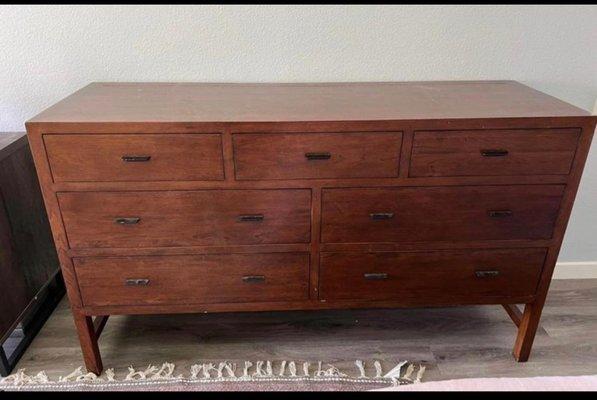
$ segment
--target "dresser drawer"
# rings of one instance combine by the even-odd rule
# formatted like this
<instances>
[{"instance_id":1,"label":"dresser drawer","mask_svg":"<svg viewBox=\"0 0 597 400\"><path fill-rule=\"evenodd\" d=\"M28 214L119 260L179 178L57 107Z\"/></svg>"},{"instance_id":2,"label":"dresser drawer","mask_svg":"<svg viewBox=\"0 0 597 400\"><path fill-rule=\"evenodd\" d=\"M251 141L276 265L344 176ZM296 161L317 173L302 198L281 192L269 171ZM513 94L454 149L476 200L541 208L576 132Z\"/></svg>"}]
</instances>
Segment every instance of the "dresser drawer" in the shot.
<instances>
[{"instance_id":1,"label":"dresser drawer","mask_svg":"<svg viewBox=\"0 0 597 400\"><path fill-rule=\"evenodd\" d=\"M162 181L185 180L224 180L221 134L105 134L61 135L44 135L44 141L54 182L113 181Z\"/></svg>"},{"instance_id":2,"label":"dresser drawer","mask_svg":"<svg viewBox=\"0 0 597 400\"><path fill-rule=\"evenodd\" d=\"M74 265L83 302L87 306L127 305L188 304L239 302L266 302L308 300L308 283L309 255L305 253L273 253L269 254L232 254L165 256L88 258L74 258Z\"/></svg>"},{"instance_id":3,"label":"dresser drawer","mask_svg":"<svg viewBox=\"0 0 597 400\"><path fill-rule=\"evenodd\" d=\"M551 239L565 185L533 185L528 186L485 186L394 188L334 189L324 189L322 197L322 241L330 243L380 242L470 241L474 240Z\"/></svg>"},{"instance_id":4,"label":"dresser drawer","mask_svg":"<svg viewBox=\"0 0 597 400\"><path fill-rule=\"evenodd\" d=\"M211 190L156 192L66 192L57 194L69 243L72 248L111 247L117 248L138 247L161 247L245 244L305 243L310 241L310 189L305 189L287 190Z\"/></svg>"},{"instance_id":5,"label":"dresser drawer","mask_svg":"<svg viewBox=\"0 0 597 400\"><path fill-rule=\"evenodd\" d=\"M418 296L428 297L452 295L457 296L516 296L533 295L536 291L546 254L546 249L508 249L504 250L465 250L398 253L394 252L372 253L322 253L320 269L320 298L329 300L344 299L382 300Z\"/></svg>"},{"instance_id":6,"label":"dresser drawer","mask_svg":"<svg viewBox=\"0 0 597 400\"><path fill-rule=\"evenodd\" d=\"M409 173L410 177L467 176L524 175L567 175L570 171L580 133L580 129L522 129L520 130L475 130L453 131L423 131L415 132Z\"/></svg>"},{"instance_id":7,"label":"dresser drawer","mask_svg":"<svg viewBox=\"0 0 597 400\"><path fill-rule=\"evenodd\" d=\"M234 134L233 138L236 178L240 180L275 179L346 178L371 178L394 177L398 176L398 171L402 136L400 132L388 133L308 133Z\"/></svg>"}]
</instances>

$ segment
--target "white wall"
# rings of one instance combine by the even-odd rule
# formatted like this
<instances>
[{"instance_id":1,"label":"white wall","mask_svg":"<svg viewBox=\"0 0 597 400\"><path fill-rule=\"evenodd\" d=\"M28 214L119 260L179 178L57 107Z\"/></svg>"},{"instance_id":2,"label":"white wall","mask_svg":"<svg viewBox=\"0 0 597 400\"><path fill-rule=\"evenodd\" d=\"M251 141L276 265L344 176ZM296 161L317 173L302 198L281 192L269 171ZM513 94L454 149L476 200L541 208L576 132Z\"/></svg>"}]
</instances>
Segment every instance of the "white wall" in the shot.
<instances>
[{"instance_id":1,"label":"white wall","mask_svg":"<svg viewBox=\"0 0 597 400\"><path fill-rule=\"evenodd\" d=\"M505 79L517 80L586 109L591 109L597 96L597 6L223 6L0 6L0 130L22 130L24 121L68 94L92 81L370 81L396 80ZM597 143L589 159L561 257L565 261L597 261Z\"/></svg>"}]
</instances>

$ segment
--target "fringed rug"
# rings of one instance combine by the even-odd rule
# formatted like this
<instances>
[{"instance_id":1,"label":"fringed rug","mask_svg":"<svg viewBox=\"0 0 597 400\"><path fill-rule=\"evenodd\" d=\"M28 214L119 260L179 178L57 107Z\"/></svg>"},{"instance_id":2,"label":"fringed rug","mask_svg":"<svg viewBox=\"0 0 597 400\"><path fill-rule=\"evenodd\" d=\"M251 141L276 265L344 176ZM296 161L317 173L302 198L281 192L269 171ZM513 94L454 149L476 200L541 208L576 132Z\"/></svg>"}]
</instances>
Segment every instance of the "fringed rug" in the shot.
<instances>
[{"instance_id":1,"label":"fringed rug","mask_svg":"<svg viewBox=\"0 0 597 400\"><path fill-rule=\"evenodd\" d=\"M295 361L278 361L210 362L195 364L185 373L181 374L172 363L165 363L160 367L150 365L144 369L128 368L128 372L118 374L112 369L108 369L100 376L84 372L81 366L69 375L60 377L56 380L50 380L44 371L31 376L22 369L0 381L0 390L13 391L350 391L369 390L416 383L420 382L425 370L425 366L404 361L399 362L392 368L384 373L381 361L365 362L357 359L352 370L342 371L330 364L321 362Z\"/></svg>"}]
</instances>

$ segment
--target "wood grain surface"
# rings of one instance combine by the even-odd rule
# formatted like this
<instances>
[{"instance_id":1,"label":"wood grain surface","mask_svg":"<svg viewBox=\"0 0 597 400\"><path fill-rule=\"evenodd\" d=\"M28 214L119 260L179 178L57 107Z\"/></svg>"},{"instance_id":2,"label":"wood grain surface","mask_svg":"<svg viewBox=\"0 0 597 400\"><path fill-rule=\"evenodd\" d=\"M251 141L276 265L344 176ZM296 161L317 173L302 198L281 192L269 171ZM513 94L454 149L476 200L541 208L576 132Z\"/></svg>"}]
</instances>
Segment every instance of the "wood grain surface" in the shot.
<instances>
[{"instance_id":1,"label":"wood grain surface","mask_svg":"<svg viewBox=\"0 0 597 400\"><path fill-rule=\"evenodd\" d=\"M30 120L35 123L54 122L98 123L113 122L135 123L152 122L266 122L289 121L350 121L431 119L559 117L588 116L588 112L516 82L511 81L437 81L433 82L402 82L230 84L206 83L122 83L96 82L85 87Z\"/></svg>"},{"instance_id":2,"label":"wood grain surface","mask_svg":"<svg viewBox=\"0 0 597 400\"><path fill-rule=\"evenodd\" d=\"M411 159L410 176L449 176L536 175L567 175L570 171L580 133L579 129L549 129L541 130L524 129L520 130L424 131L415 133Z\"/></svg>"},{"instance_id":3,"label":"wood grain surface","mask_svg":"<svg viewBox=\"0 0 597 400\"><path fill-rule=\"evenodd\" d=\"M508 305L525 304L514 349L516 360L528 359L597 120L586 112L514 81L454 82L267 84L122 83L93 83L43 112L26 124L87 366L92 372L102 370L95 331L87 318L98 315L329 309L333 308L402 307L483 304ZM294 252L307 254L309 270L287 286L305 288L306 294L278 289L261 302L257 285L253 291L236 290L234 270L226 270L225 256L257 258L266 252L282 258ZM140 272L157 274L152 279L166 279L171 290L147 288L132 304L126 302L123 271L108 262L109 258L128 261ZM392 274L424 268L430 287L408 275L401 281L376 282L380 291L356 282L376 262ZM204 282L195 283L208 294L183 303L178 300L192 295L189 282L206 273L217 283L232 288L233 298L218 298ZM500 262L502 276L486 276L480 285L471 275L473 265L491 260L490 253ZM121 164L124 151L133 156L152 156L157 163ZM217 268L203 269L197 259L222 260ZM183 155L170 164L159 161L176 153ZM413 251L430 253L429 258L404 255ZM164 261L147 268L146 257ZM111 269L118 282L101 275ZM112 282L100 291L93 282ZM85 274L83 293L78 276ZM397 290L400 285L421 290ZM94 267L81 268L81 259ZM172 260L184 260L178 269Z\"/></svg>"},{"instance_id":4,"label":"wood grain surface","mask_svg":"<svg viewBox=\"0 0 597 400\"><path fill-rule=\"evenodd\" d=\"M276 253L272 254L232 254L210 255L176 256L83 258L74 260L75 267L84 305L137 305L211 303L224 302L279 301L306 300L308 296L308 253ZM126 282L140 279L146 280L143 285L131 285Z\"/></svg>"},{"instance_id":5,"label":"wood grain surface","mask_svg":"<svg viewBox=\"0 0 597 400\"><path fill-rule=\"evenodd\" d=\"M221 138L219 134L143 135L50 135L43 137L54 182L109 181L174 181L197 180L224 180Z\"/></svg>"},{"instance_id":6,"label":"wood grain surface","mask_svg":"<svg viewBox=\"0 0 597 400\"><path fill-rule=\"evenodd\" d=\"M300 243L308 242L310 233L310 190L212 190L208 191L158 192L99 192L59 193L58 196L70 245L74 248L97 247L164 247L202 245ZM136 224L118 224L118 218L139 218ZM262 216L261 220L250 220L250 216Z\"/></svg>"},{"instance_id":7,"label":"wood grain surface","mask_svg":"<svg viewBox=\"0 0 597 400\"><path fill-rule=\"evenodd\" d=\"M565 187L558 185L535 185L531 186L477 186L455 187L391 188L323 189L322 204L322 241L326 243L450 241L461 242L476 240L521 239L547 239L551 237Z\"/></svg>"},{"instance_id":8,"label":"wood grain surface","mask_svg":"<svg viewBox=\"0 0 597 400\"><path fill-rule=\"evenodd\" d=\"M393 252L371 253L322 253L321 258L320 296L324 299L398 299L415 294L427 297L449 294L459 294L473 297L487 295L531 295L535 293L546 254L546 249L519 249L517 250L476 250L412 252L398 253Z\"/></svg>"},{"instance_id":9,"label":"wood grain surface","mask_svg":"<svg viewBox=\"0 0 597 400\"><path fill-rule=\"evenodd\" d=\"M338 133L302 134L298 133L286 134L275 133L263 134L237 134L233 136L236 178L240 180L296 179L331 178L374 178L397 177L402 137L401 133Z\"/></svg>"}]
</instances>

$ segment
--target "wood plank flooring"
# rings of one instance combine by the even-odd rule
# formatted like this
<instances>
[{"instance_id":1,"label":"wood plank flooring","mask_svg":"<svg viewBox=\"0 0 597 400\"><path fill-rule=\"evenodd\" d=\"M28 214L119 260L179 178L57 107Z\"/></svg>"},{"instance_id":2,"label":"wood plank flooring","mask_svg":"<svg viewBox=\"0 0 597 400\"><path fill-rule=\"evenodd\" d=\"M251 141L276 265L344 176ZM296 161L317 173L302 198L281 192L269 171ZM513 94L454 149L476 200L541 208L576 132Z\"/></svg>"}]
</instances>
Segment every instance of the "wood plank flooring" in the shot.
<instances>
[{"instance_id":1,"label":"wood plank flooring","mask_svg":"<svg viewBox=\"0 0 597 400\"><path fill-rule=\"evenodd\" d=\"M597 280L559 280L553 281L530 362L517 364L511 355L516 329L501 306L483 306L452 308L378 310L353 310L306 312L279 312L152 316L110 316L100 341L105 368L115 368L117 375L124 373L129 365L141 367L166 361L176 363L179 373L188 372L189 365L209 360L320 360L334 363L340 367L353 368L354 359L372 360L380 359L387 368L397 359L406 359L423 362L429 366L424 381L470 377L481 377L597 374ZM65 299L51 317L18 364L17 368L26 368L29 373L46 370L50 378L66 375L83 363L69 307Z\"/></svg>"}]
</instances>

